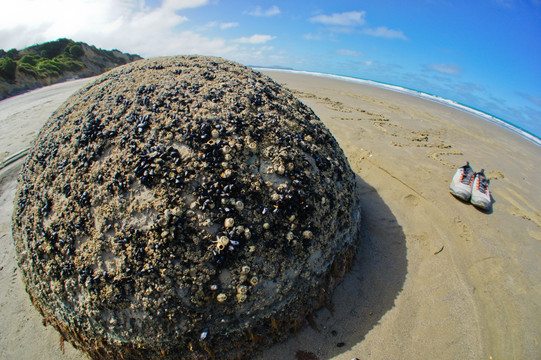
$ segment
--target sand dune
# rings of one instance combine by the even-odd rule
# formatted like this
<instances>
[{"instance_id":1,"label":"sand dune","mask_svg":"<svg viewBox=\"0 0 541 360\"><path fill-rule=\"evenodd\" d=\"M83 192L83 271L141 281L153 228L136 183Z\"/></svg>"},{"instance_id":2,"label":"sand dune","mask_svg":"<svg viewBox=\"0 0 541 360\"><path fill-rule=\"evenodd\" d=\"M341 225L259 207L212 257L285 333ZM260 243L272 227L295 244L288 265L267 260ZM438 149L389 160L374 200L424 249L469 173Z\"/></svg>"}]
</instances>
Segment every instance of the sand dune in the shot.
<instances>
[{"instance_id":1,"label":"sand dune","mask_svg":"<svg viewBox=\"0 0 541 360\"><path fill-rule=\"evenodd\" d=\"M460 111L429 101L383 89L337 80L265 70L269 76L293 90L300 99L313 109L329 128L344 150L361 183L363 224L362 244L352 270L333 296L334 307L316 312L305 327L283 344L279 344L258 355L256 359L405 359L410 358L467 359L532 359L541 357L541 191L541 147L497 126ZM80 359L86 357L68 344L62 344L53 328L43 326L26 293L17 269L10 227L16 175L22 163L21 159L0 171L0 359ZM0 161L25 148L54 109L85 82L81 80L39 90L0 102ZM486 213L451 196L448 190L449 182L456 168L464 163L470 161L475 170L486 169L495 203L492 212Z\"/></svg>"}]
</instances>

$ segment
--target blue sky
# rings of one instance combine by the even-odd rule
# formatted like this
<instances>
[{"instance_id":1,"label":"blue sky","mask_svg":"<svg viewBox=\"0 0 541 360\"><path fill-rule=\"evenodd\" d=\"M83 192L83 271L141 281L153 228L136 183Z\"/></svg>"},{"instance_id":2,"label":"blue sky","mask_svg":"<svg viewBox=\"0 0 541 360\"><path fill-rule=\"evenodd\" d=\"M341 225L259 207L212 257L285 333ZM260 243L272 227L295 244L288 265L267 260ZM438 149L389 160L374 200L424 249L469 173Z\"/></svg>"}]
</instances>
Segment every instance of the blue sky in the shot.
<instances>
[{"instance_id":1,"label":"blue sky","mask_svg":"<svg viewBox=\"0 0 541 360\"><path fill-rule=\"evenodd\" d=\"M183 54L216 55L250 65L291 67L295 69L339 74L389 83L433 94L456 101L494 115L541 136L541 0L427 0L313 1L169 0L0 0L3 10L0 14L0 49L20 48L63 37L85 42L107 50L113 48L147 57Z\"/></svg>"}]
</instances>

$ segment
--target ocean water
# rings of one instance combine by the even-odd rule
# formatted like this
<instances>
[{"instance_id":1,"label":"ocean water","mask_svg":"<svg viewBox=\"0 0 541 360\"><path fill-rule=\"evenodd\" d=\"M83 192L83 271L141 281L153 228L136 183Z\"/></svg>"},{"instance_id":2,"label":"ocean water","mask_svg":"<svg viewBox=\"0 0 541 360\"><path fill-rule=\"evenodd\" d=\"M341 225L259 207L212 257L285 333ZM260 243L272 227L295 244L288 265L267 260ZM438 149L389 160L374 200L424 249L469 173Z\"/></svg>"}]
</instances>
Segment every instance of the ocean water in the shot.
<instances>
[{"instance_id":1,"label":"ocean water","mask_svg":"<svg viewBox=\"0 0 541 360\"><path fill-rule=\"evenodd\" d=\"M495 124L515 133L541 147L541 138L525 130L518 126L490 114L477 109L472 108L460 103L434 95L411 89L375 81L351 77L346 76L307 71L284 69L262 68L253 67L255 69L285 72L323 77L362 84L386 89L414 96L455 108L468 113Z\"/></svg>"}]
</instances>

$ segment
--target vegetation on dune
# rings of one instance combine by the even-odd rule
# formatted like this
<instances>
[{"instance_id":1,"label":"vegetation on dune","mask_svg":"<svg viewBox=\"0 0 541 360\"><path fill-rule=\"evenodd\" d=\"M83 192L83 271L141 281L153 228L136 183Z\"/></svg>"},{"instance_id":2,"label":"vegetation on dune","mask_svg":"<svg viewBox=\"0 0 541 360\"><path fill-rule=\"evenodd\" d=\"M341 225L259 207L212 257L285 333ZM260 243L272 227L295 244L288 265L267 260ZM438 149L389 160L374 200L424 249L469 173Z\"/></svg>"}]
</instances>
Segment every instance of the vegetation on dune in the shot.
<instances>
[{"instance_id":1,"label":"vegetation on dune","mask_svg":"<svg viewBox=\"0 0 541 360\"><path fill-rule=\"evenodd\" d=\"M14 60L9 57L5 57L5 58L0 59L0 76L8 80L14 80L15 78L15 72L17 65L17 64Z\"/></svg>"},{"instance_id":2,"label":"vegetation on dune","mask_svg":"<svg viewBox=\"0 0 541 360\"><path fill-rule=\"evenodd\" d=\"M142 58L136 55L124 54L117 50L108 51L96 48L85 43L62 38L58 40L35 45L21 50L11 49L7 51L0 49L0 99L7 97L21 91L46 85L74 77L86 77L100 74L112 68Z\"/></svg>"},{"instance_id":3,"label":"vegetation on dune","mask_svg":"<svg viewBox=\"0 0 541 360\"><path fill-rule=\"evenodd\" d=\"M7 80L11 81L15 80L17 71L42 79L61 76L64 72L68 71L75 72L83 69L86 66L80 61L76 60L85 54L82 48L72 40L64 39L33 46L23 50L19 51L12 49L7 52L1 51L0 55L5 54L0 60L0 76Z\"/></svg>"},{"instance_id":4,"label":"vegetation on dune","mask_svg":"<svg viewBox=\"0 0 541 360\"><path fill-rule=\"evenodd\" d=\"M77 71L83 69L84 65L82 62L74 60L64 56L61 56L50 59L43 58L30 55L26 55L16 62L19 71L32 75L37 78L44 78L58 76L62 75L66 71Z\"/></svg>"},{"instance_id":5,"label":"vegetation on dune","mask_svg":"<svg viewBox=\"0 0 541 360\"><path fill-rule=\"evenodd\" d=\"M79 45L75 44L70 47L69 50L70 55L74 58L78 58L84 55L84 51L82 49Z\"/></svg>"}]
</instances>

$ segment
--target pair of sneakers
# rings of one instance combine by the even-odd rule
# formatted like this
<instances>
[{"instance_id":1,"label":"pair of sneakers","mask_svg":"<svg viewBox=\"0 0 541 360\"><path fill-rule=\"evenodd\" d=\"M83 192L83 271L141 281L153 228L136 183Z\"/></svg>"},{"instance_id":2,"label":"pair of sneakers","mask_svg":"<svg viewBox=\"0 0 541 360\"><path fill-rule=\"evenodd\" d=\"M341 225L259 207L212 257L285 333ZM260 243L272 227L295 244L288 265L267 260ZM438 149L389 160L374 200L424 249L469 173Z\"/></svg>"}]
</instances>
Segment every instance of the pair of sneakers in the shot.
<instances>
[{"instance_id":1,"label":"pair of sneakers","mask_svg":"<svg viewBox=\"0 0 541 360\"><path fill-rule=\"evenodd\" d=\"M453 195L465 201L469 201L474 205L484 210L489 210L492 204L492 201L489 189L490 180L487 179L484 173L484 168L479 172L474 172L468 161L467 164L459 168L454 175L450 186L450 190Z\"/></svg>"}]
</instances>

